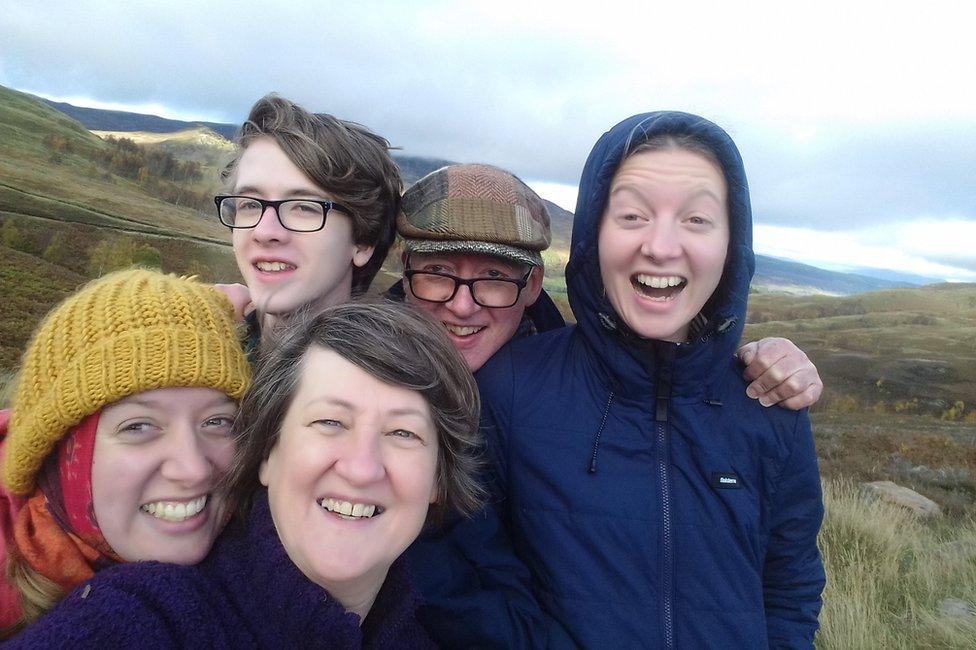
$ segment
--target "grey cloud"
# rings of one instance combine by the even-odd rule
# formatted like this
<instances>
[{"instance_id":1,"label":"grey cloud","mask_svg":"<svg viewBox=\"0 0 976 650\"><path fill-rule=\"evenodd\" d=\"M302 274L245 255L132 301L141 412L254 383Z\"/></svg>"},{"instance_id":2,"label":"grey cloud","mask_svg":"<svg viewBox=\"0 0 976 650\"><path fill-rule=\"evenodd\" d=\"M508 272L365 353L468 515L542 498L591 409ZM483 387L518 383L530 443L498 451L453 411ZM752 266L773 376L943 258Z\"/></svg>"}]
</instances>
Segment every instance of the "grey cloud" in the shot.
<instances>
[{"instance_id":1,"label":"grey cloud","mask_svg":"<svg viewBox=\"0 0 976 650\"><path fill-rule=\"evenodd\" d=\"M971 172L976 166L976 122L914 125L880 125L853 130L844 126L818 135L814 152L803 146L791 146L773 134L763 134L751 139L744 151L752 180L754 211L765 223L784 225L813 225L826 229L849 229L915 219L926 216L976 219L976 186Z\"/></svg>"},{"instance_id":2,"label":"grey cloud","mask_svg":"<svg viewBox=\"0 0 976 650\"><path fill-rule=\"evenodd\" d=\"M838 230L930 215L955 215L976 220L976 121L937 124L824 124L810 145L798 145L783 128L761 123L763 116L747 107L763 91L758 80L736 93L733 80L704 84L712 76L689 79L684 89L674 87L681 79L646 60L622 60L612 38L569 38L541 25L521 26L513 19L510 32L501 33L449 2L425 4L422 10L401 2L316 3L313 10L296 2L251 6L229 1L195 4L172 2L152 5L71 2L9 3L0 17L0 84L61 96L78 95L122 103L157 103L208 119L239 123L255 98L274 90L309 107L368 125L411 154L494 163L529 178L575 183L589 148L605 129L632 112L678 104L732 126L747 163L757 219L767 223Z\"/></svg>"}]
</instances>

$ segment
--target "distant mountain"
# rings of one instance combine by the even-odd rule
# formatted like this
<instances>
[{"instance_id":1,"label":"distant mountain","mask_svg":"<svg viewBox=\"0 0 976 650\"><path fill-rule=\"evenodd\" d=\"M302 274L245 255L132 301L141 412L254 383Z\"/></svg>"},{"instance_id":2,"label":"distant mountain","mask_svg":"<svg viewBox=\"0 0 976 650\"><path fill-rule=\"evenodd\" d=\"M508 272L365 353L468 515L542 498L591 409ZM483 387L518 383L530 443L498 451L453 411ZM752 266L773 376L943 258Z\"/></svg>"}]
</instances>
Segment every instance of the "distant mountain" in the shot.
<instances>
[{"instance_id":1,"label":"distant mountain","mask_svg":"<svg viewBox=\"0 0 976 650\"><path fill-rule=\"evenodd\" d=\"M790 293L800 295L820 294L837 295L847 295L883 289L920 286L934 281L924 278L913 282L900 279L885 279L866 275L831 271L793 261L757 254L753 287L758 290ZM550 214L552 229L552 248L568 252L571 244L571 234L574 214L549 201L545 201Z\"/></svg>"},{"instance_id":2,"label":"distant mountain","mask_svg":"<svg viewBox=\"0 0 976 650\"><path fill-rule=\"evenodd\" d=\"M78 107L68 103L52 101L38 96L37 99L76 120L88 129L94 131L139 131L157 133L166 133L182 131L198 126L204 126L230 140L235 136L238 126L229 124L199 121L190 122L131 112Z\"/></svg>"},{"instance_id":3,"label":"distant mountain","mask_svg":"<svg viewBox=\"0 0 976 650\"><path fill-rule=\"evenodd\" d=\"M79 107L66 103L37 97L35 98L76 120L91 131L121 132L173 133L191 130L203 126L229 140L233 140L240 125L200 121L184 121L131 112ZM400 167L406 184L410 185L428 173L451 163L451 161L435 158L412 156L394 153L393 157Z\"/></svg>"},{"instance_id":4,"label":"distant mountain","mask_svg":"<svg viewBox=\"0 0 976 650\"><path fill-rule=\"evenodd\" d=\"M780 291L804 295L814 293L841 295L848 295L884 289L916 287L923 283L888 280L860 274L836 272L797 262L769 256L756 255L756 271L752 287L762 290Z\"/></svg>"},{"instance_id":5,"label":"distant mountain","mask_svg":"<svg viewBox=\"0 0 976 650\"><path fill-rule=\"evenodd\" d=\"M847 269L843 272L856 274L890 281L907 283L910 285L918 286L944 282L944 278L937 278L892 270L861 267L854 267L856 268Z\"/></svg>"}]
</instances>

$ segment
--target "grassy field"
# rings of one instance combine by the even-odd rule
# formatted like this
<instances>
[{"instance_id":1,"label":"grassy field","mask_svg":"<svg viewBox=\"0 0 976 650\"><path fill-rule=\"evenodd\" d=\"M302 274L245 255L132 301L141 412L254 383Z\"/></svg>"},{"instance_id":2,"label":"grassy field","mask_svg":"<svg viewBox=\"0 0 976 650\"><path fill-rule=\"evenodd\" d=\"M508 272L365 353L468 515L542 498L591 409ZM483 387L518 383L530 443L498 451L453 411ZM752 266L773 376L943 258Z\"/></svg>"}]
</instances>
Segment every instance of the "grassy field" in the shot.
<instances>
[{"instance_id":1,"label":"grassy field","mask_svg":"<svg viewBox=\"0 0 976 650\"><path fill-rule=\"evenodd\" d=\"M972 650L976 637L976 616L955 618L943 612L947 598L976 610L976 524L971 520L950 520L920 521L899 508L880 502L867 502L861 498L855 485L847 480L830 480L825 483L825 521L818 541L828 574L816 647L833 650L873 649L954 648Z\"/></svg>"}]
</instances>

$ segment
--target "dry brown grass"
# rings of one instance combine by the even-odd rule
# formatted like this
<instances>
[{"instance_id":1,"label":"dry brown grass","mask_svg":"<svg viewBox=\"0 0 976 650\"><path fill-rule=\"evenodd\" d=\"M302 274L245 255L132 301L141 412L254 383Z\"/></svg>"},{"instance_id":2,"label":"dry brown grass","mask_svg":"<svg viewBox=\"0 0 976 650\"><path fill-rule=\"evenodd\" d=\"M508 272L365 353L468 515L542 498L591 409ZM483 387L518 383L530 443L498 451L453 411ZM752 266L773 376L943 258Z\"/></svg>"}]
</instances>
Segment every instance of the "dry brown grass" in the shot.
<instances>
[{"instance_id":1,"label":"dry brown grass","mask_svg":"<svg viewBox=\"0 0 976 650\"><path fill-rule=\"evenodd\" d=\"M976 614L967 621L948 617L940 613L940 603L948 597L965 601L976 613L976 524L971 520L953 521L942 518L927 522L916 519L906 511L881 502L864 502L851 481L829 480L824 483L825 519L819 541L828 577L816 646L823 649L895 648L972 648L976 637ZM951 552L951 548L974 548L974 557Z\"/></svg>"}]
</instances>

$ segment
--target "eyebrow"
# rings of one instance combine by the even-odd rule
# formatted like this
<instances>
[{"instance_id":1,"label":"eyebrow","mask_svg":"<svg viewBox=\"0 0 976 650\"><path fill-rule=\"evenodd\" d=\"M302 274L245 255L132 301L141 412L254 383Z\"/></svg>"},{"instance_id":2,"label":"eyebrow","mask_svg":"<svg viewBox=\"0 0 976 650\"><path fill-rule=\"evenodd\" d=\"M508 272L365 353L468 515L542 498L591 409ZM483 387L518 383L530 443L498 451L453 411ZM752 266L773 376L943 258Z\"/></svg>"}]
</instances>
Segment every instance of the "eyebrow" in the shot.
<instances>
[{"instance_id":1,"label":"eyebrow","mask_svg":"<svg viewBox=\"0 0 976 650\"><path fill-rule=\"evenodd\" d=\"M352 403L342 398L331 396L322 396L312 399L305 403L304 407L309 407L321 403L346 409L353 412L360 410ZM428 420L430 419L427 413L420 409L412 407L403 407L389 410L384 412L386 415L397 416L412 415Z\"/></svg>"},{"instance_id":2,"label":"eyebrow","mask_svg":"<svg viewBox=\"0 0 976 650\"><path fill-rule=\"evenodd\" d=\"M327 198L322 190L307 188L295 188L286 191L281 195L285 198L306 197L314 197L321 200L331 200ZM251 185L246 185L235 188L235 193L246 194L251 193L259 195L263 195L262 190L255 186Z\"/></svg>"},{"instance_id":3,"label":"eyebrow","mask_svg":"<svg viewBox=\"0 0 976 650\"><path fill-rule=\"evenodd\" d=\"M700 187L692 193L684 203L690 202L702 196L710 198L722 205L725 201L717 195L710 189L706 187ZM619 185L611 190L609 196L613 196L621 192L626 192L634 194L643 199L643 194L638 185L631 183L627 183Z\"/></svg>"},{"instance_id":4,"label":"eyebrow","mask_svg":"<svg viewBox=\"0 0 976 650\"><path fill-rule=\"evenodd\" d=\"M130 405L148 408L168 408L171 400L156 398L148 398L141 395L143 394L134 394L121 399L114 404L117 405ZM211 408L219 406L237 405L235 401L225 394L221 395L206 403L205 408Z\"/></svg>"}]
</instances>

